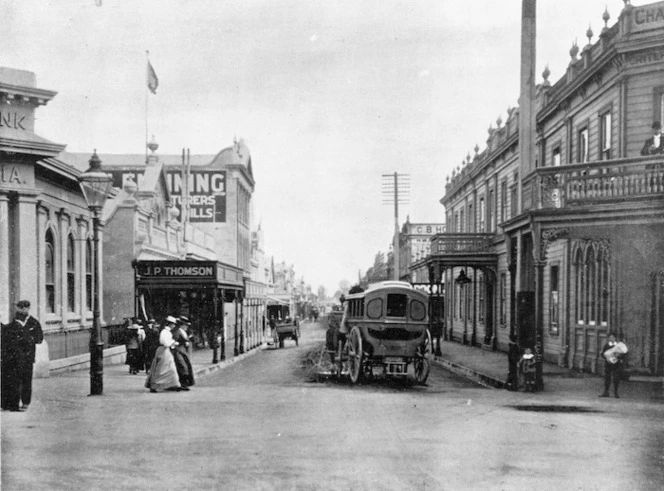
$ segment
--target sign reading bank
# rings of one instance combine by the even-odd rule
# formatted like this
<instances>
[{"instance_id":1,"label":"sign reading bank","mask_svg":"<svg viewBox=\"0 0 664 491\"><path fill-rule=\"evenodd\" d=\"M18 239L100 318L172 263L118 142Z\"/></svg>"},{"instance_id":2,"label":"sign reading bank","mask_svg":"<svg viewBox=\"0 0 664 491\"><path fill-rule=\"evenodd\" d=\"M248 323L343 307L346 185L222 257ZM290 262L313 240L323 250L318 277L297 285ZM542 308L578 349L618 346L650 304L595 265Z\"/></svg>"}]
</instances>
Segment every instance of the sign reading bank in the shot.
<instances>
[{"instance_id":1,"label":"sign reading bank","mask_svg":"<svg viewBox=\"0 0 664 491\"><path fill-rule=\"evenodd\" d=\"M226 171L218 170L199 170L191 169L186 187L181 172L177 171L166 171L167 184L173 204L179 209L181 218L184 214L183 206L187 195L189 206L188 221L193 222L210 222L221 223L226 222L226 190L227 176Z\"/></svg>"}]
</instances>

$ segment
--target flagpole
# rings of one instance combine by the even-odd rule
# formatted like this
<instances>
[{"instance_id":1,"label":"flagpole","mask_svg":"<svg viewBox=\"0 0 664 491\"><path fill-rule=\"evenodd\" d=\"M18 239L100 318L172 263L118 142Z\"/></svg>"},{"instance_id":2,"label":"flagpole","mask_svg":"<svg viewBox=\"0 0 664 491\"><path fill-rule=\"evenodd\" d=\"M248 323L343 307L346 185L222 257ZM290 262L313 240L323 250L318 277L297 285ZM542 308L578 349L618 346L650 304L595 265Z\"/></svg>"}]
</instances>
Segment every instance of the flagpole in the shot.
<instances>
[{"instance_id":1,"label":"flagpole","mask_svg":"<svg viewBox=\"0 0 664 491\"><path fill-rule=\"evenodd\" d=\"M147 166L148 160L148 107L148 94L149 86L149 52L150 51L146 50L146 72L145 95L145 138L144 142L145 152L145 162Z\"/></svg>"}]
</instances>

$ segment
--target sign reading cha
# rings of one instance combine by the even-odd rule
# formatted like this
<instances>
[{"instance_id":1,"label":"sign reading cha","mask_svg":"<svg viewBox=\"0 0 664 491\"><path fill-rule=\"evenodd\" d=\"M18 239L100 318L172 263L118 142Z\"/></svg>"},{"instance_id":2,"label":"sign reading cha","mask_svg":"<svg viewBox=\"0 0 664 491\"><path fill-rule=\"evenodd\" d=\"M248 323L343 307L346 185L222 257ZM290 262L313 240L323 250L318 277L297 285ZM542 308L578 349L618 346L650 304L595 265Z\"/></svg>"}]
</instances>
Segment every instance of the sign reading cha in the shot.
<instances>
[{"instance_id":1,"label":"sign reading cha","mask_svg":"<svg viewBox=\"0 0 664 491\"><path fill-rule=\"evenodd\" d=\"M635 7L632 14L632 21L631 32L637 32L664 27L664 2L660 2L640 7Z\"/></svg>"}]
</instances>

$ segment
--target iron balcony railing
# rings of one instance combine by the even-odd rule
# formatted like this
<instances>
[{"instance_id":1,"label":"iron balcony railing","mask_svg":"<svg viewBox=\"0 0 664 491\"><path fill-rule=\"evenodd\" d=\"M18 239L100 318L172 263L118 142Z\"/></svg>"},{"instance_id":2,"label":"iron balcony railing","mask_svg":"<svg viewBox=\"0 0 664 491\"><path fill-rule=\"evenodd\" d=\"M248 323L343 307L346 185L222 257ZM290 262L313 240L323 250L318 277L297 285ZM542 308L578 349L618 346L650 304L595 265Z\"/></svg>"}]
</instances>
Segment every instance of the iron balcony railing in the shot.
<instances>
[{"instance_id":1,"label":"iron balcony railing","mask_svg":"<svg viewBox=\"0 0 664 491\"><path fill-rule=\"evenodd\" d=\"M603 203L615 203L652 198L664 198L664 156L612 160L541 168L537 169L531 178L524 182L524 208L549 209L591 205Z\"/></svg>"}]
</instances>

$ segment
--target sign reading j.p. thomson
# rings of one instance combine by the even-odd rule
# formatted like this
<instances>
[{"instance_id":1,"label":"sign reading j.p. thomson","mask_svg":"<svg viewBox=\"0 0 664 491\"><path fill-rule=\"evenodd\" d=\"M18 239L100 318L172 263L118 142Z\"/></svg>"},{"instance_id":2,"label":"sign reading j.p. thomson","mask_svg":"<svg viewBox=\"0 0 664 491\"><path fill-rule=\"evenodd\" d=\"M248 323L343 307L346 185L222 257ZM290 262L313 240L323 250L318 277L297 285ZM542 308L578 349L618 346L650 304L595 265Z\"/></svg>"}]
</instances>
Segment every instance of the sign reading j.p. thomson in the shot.
<instances>
[{"instance_id":1,"label":"sign reading j.p. thomson","mask_svg":"<svg viewBox=\"0 0 664 491\"><path fill-rule=\"evenodd\" d=\"M185 196L188 195L189 209L188 218L189 222L213 222L222 223L226 221L226 189L227 175L225 170L201 170L191 169L186 190L184 184L181 171L167 171L166 175L168 188L174 205L179 209L181 218L184 214L183 205L185 201Z\"/></svg>"},{"instance_id":2,"label":"sign reading j.p. thomson","mask_svg":"<svg viewBox=\"0 0 664 491\"><path fill-rule=\"evenodd\" d=\"M142 261L137 263L137 273L140 278L152 278L177 279L181 280L188 279L216 279L216 263L208 261Z\"/></svg>"}]
</instances>

